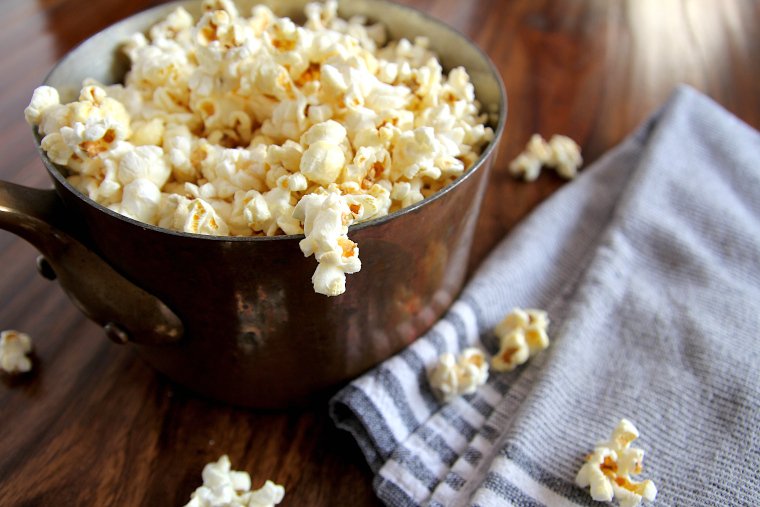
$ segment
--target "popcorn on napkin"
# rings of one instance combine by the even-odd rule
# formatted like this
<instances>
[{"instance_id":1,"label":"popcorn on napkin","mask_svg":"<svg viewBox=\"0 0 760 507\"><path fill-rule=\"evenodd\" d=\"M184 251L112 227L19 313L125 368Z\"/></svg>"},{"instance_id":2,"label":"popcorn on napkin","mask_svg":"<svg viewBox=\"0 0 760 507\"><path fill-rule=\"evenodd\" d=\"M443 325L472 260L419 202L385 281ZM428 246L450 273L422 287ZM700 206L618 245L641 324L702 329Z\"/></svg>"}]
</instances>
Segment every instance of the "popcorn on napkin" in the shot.
<instances>
[{"instance_id":1,"label":"popcorn on napkin","mask_svg":"<svg viewBox=\"0 0 760 507\"><path fill-rule=\"evenodd\" d=\"M639 505L643 499L653 501L657 494L657 490L652 480L646 480L639 482L634 481L630 476L641 474L643 467L643 450L631 447L630 444L639 437L639 432L633 424L626 419L622 419L615 428L609 441L600 442L591 454L587 456L586 461L579 471L576 477L576 484L582 488L589 487L592 498L598 501L610 501L617 497L620 507L634 507Z\"/></svg>"}]
</instances>

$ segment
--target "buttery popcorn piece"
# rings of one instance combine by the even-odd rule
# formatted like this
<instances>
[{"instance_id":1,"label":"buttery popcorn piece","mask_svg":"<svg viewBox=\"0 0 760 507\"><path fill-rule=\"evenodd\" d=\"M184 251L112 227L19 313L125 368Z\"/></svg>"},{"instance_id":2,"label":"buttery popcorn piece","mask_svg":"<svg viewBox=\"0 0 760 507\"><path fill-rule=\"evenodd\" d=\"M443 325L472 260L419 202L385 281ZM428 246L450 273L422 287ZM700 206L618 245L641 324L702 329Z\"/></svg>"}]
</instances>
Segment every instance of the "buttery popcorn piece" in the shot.
<instances>
[{"instance_id":1,"label":"buttery popcorn piece","mask_svg":"<svg viewBox=\"0 0 760 507\"><path fill-rule=\"evenodd\" d=\"M190 501L184 507L272 507L281 502L284 496L284 488L268 480L260 489L250 491L251 485L251 479L249 473L231 470L231 465L227 455L222 455L218 461L207 464L202 471L203 484L192 493Z\"/></svg>"},{"instance_id":2,"label":"buttery popcorn piece","mask_svg":"<svg viewBox=\"0 0 760 507\"><path fill-rule=\"evenodd\" d=\"M638 431L632 423L626 419L622 419L615 428L609 441L598 443L593 453L586 457L586 461L579 471L576 477L576 484L582 488L590 487L590 493L593 499L599 501L610 501L617 497L620 507L637 507L643 499L654 501L658 490L650 479L639 482L632 480L630 476L641 474L643 466L643 450L629 446L639 435Z\"/></svg>"},{"instance_id":3,"label":"buttery popcorn piece","mask_svg":"<svg viewBox=\"0 0 760 507\"><path fill-rule=\"evenodd\" d=\"M491 367L497 371L509 371L526 362L529 358L548 347L549 341L547 330L549 320L546 311L534 309L523 309L515 308L495 327L494 332L500 340L500 350L491 360Z\"/></svg>"},{"instance_id":4,"label":"buttery popcorn piece","mask_svg":"<svg viewBox=\"0 0 760 507\"><path fill-rule=\"evenodd\" d=\"M345 275L359 270L358 246L347 238L345 229L351 224L380 217L418 202L449 184L475 163L483 146L493 139L493 130L486 126L468 74L462 67L453 69L446 75L424 37L387 42L383 25L368 25L365 18L338 19L336 0L306 5L306 23L302 27L259 4L245 18L231 0L204 0L197 21L180 6L146 32L129 36L122 48L132 63L123 84L105 85L86 79L77 101L62 105L57 90L44 85L35 90L24 117L40 131L42 148L54 163L67 167L70 183L94 201L128 217L165 228L201 234L254 236L307 233L301 249L320 263L313 279L316 291L335 296L345 291ZM572 161L565 148L556 158L564 167Z\"/></svg>"},{"instance_id":5,"label":"buttery popcorn piece","mask_svg":"<svg viewBox=\"0 0 760 507\"><path fill-rule=\"evenodd\" d=\"M333 296L345 292L346 274L359 271L361 267L358 245L350 240L347 235L349 224L352 220L351 210L346 202L340 195L331 192L326 194L308 194L301 199L293 212L293 216L304 223L305 238L298 243L305 256L314 255L319 264L312 278L314 289L317 293Z\"/></svg>"},{"instance_id":6,"label":"buttery popcorn piece","mask_svg":"<svg viewBox=\"0 0 760 507\"><path fill-rule=\"evenodd\" d=\"M22 373L30 371L32 367L32 363L27 354L31 353L32 345L31 339L27 334L12 330L5 330L0 333L0 369L10 374Z\"/></svg>"},{"instance_id":7,"label":"buttery popcorn piece","mask_svg":"<svg viewBox=\"0 0 760 507\"><path fill-rule=\"evenodd\" d=\"M548 143L538 134L533 134L526 146L525 150L521 153L510 163L509 168L512 175L516 177L521 177L526 181L533 181L538 178L542 167L549 167L555 169L558 175L566 179L572 179L577 175L578 169L582 164L582 158L579 146L569 137L555 134Z\"/></svg>"},{"instance_id":8,"label":"buttery popcorn piece","mask_svg":"<svg viewBox=\"0 0 760 507\"><path fill-rule=\"evenodd\" d=\"M26 121L31 125L39 125L43 114L47 110L60 104L60 100L58 92L55 88L48 86L40 86L34 90L30 104L24 111Z\"/></svg>"},{"instance_id":9,"label":"buttery popcorn piece","mask_svg":"<svg viewBox=\"0 0 760 507\"><path fill-rule=\"evenodd\" d=\"M559 175L566 179L572 179L577 175L577 171L582 163L582 158L579 146L570 137L559 135L553 135L549 143L552 154L548 165L554 168Z\"/></svg>"},{"instance_id":10,"label":"buttery popcorn piece","mask_svg":"<svg viewBox=\"0 0 760 507\"><path fill-rule=\"evenodd\" d=\"M431 386L442 401L448 402L460 395L474 393L480 385L484 384L488 377L488 364L483 353L478 348L465 348L456 360L452 353L445 353L440 356L437 363L429 373L429 381Z\"/></svg>"}]
</instances>

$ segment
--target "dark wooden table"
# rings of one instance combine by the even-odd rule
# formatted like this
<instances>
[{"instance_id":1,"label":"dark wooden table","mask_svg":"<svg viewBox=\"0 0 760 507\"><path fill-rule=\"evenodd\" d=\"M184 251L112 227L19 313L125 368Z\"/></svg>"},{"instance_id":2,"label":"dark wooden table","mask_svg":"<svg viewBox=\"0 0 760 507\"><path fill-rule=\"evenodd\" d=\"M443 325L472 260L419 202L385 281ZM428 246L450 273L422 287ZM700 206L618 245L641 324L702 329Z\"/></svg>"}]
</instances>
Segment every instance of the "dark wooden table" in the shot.
<instances>
[{"instance_id":1,"label":"dark wooden table","mask_svg":"<svg viewBox=\"0 0 760 507\"><path fill-rule=\"evenodd\" d=\"M105 340L101 329L82 317L57 286L36 274L34 249L8 232L0 232L0 329L16 328L32 334L36 347L36 370L30 377L0 382L0 505L180 506L200 483L202 465L227 452L235 468L250 471L255 487L268 478L286 486L285 506L336 506L375 505L370 472L350 437L332 428L324 402L302 411L263 413L238 409L200 399L176 387L141 362L130 350ZM549 173L530 185L511 180L506 167L532 133L569 135L581 144L586 161L592 162L627 135L665 99L677 83L687 83L705 92L754 127L760 127L760 2L745 0L626 0L504 1L492 0L404 0L456 27L488 52L501 71L510 97L508 125L480 221L471 266L476 266L499 239L530 210L564 183ZM94 32L158 1L144 0L2 0L0 36L0 178L31 186L50 187L22 113L33 91L51 67L68 49Z\"/></svg>"}]
</instances>

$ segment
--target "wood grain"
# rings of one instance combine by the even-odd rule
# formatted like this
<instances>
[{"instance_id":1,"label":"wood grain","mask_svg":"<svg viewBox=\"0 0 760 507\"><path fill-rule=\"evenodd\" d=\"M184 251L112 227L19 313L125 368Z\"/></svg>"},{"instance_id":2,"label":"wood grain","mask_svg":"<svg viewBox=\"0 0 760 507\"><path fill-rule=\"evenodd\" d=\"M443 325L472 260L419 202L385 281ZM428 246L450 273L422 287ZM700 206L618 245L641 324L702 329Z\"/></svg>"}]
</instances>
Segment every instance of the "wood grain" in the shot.
<instances>
[{"instance_id":1,"label":"wood grain","mask_svg":"<svg viewBox=\"0 0 760 507\"><path fill-rule=\"evenodd\" d=\"M34 373L20 378L2 377L0 384L0 504L15 506L54 505L182 506L199 482L202 465L227 452L235 468L250 471L255 487L268 478L286 486L285 506L377 505L371 487L372 475L350 437L332 428L322 399L311 408L289 412L264 413L233 408L199 398L176 387L145 365L129 350L104 340L100 329L82 317L55 283L44 280L35 272L35 249L8 233L0 231L0 329L17 328L32 334L36 345ZM543 0L404 0L461 30L488 52L502 73L509 96L509 122L485 201L471 263L473 269L502 237L538 204L565 183L548 173L532 184L514 181L505 169L532 133L569 135L582 144L585 160L591 163L628 134L663 102L679 82L702 90L755 128L760 127L760 30L760 2L745 0L703 1L679 0ZM50 186L22 116L33 90L58 58L81 40L117 20L158 2L146 0L4 0L0 28L0 173L2 179L38 187Z\"/></svg>"}]
</instances>

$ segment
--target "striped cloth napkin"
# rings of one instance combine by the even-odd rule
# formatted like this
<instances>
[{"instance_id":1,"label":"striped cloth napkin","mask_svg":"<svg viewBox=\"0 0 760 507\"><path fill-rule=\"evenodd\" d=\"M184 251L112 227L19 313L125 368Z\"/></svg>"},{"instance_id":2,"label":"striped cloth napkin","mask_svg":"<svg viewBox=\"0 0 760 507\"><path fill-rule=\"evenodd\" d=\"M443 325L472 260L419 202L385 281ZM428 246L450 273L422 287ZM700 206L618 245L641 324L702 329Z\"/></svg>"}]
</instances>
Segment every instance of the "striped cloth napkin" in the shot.
<instances>
[{"instance_id":1,"label":"striped cloth napkin","mask_svg":"<svg viewBox=\"0 0 760 507\"><path fill-rule=\"evenodd\" d=\"M690 87L679 87L666 105L638 131L546 201L492 252L443 319L410 347L345 387L329 403L336 426L351 431L375 474L374 487L381 501L393 506L600 505L573 482L576 474L597 441L607 439L620 418L630 419L642 434L634 444L646 452L641 479L652 479L659 491L654 505L757 505L760 500L760 134ZM491 329L514 307L542 308L549 311L551 346L512 373L496 373L476 392L443 405L433 396L425 374L441 353L475 345L492 354L499 348Z\"/></svg>"}]
</instances>

